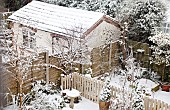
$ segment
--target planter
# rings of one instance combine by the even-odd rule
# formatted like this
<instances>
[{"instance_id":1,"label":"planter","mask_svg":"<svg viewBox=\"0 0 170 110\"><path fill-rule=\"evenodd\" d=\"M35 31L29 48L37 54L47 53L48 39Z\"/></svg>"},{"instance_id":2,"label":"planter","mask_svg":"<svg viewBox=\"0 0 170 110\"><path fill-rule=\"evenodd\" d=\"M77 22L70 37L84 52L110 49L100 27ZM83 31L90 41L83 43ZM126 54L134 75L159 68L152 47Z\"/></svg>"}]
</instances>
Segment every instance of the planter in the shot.
<instances>
[{"instance_id":1,"label":"planter","mask_svg":"<svg viewBox=\"0 0 170 110\"><path fill-rule=\"evenodd\" d=\"M164 91L169 92L170 86L170 85L162 85L162 91Z\"/></svg>"},{"instance_id":2,"label":"planter","mask_svg":"<svg viewBox=\"0 0 170 110\"><path fill-rule=\"evenodd\" d=\"M155 92L159 90L160 85L159 85L155 86L155 87L150 90L154 92Z\"/></svg>"},{"instance_id":3,"label":"planter","mask_svg":"<svg viewBox=\"0 0 170 110\"><path fill-rule=\"evenodd\" d=\"M110 102L99 101L99 110L108 110L110 105Z\"/></svg>"}]
</instances>

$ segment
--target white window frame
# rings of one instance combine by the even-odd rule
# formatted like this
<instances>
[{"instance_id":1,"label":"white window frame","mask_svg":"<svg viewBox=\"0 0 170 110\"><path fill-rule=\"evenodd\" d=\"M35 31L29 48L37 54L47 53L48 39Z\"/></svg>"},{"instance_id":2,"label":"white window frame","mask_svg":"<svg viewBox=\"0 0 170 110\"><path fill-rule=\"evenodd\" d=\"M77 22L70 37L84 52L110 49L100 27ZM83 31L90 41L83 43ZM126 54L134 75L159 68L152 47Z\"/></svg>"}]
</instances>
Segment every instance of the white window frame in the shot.
<instances>
[{"instance_id":1,"label":"white window frame","mask_svg":"<svg viewBox=\"0 0 170 110\"><path fill-rule=\"evenodd\" d=\"M170 22L166 22L162 23L163 24L159 27L156 27L156 31L162 31L164 33L169 33L170 35Z\"/></svg>"},{"instance_id":2,"label":"white window frame","mask_svg":"<svg viewBox=\"0 0 170 110\"><path fill-rule=\"evenodd\" d=\"M24 47L34 49L36 45L36 43L35 32L32 30L26 27L24 27L22 28L23 42L23 46L26 46ZM24 39L24 37L25 37L25 38Z\"/></svg>"}]
</instances>

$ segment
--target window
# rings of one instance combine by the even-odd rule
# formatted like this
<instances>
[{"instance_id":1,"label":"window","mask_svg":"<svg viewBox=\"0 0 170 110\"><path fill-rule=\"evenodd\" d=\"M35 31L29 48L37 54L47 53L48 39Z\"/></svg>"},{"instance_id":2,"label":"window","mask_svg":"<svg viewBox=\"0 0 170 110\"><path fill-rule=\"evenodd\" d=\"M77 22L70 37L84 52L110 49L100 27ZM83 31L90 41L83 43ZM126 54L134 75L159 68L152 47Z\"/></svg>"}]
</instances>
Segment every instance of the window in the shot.
<instances>
[{"instance_id":1,"label":"window","mask_svg":"<svg viewBox=\"0 0 170 110\"><path fill-rule=\"evenodd\" d=\"M163 23L163 27L162 31L165 33L170 33L170 23Z\"/></svg>"},{"instance_id":2,"label":"window","mask_svg":"<svg viewBox=\"0 0 170 110\"><path fill-rule=\"evenodd\" d=\"M28 48L32 48L31 49L35 48L36 44L35 32L32 30L27 28L23 28L22 30L23 38L23 45Z\"/></svg>"},{"instance_id":3,"label":"window","mask_svg":"<svg viewBox=\"0 0 170 110\"><path fill-rule=\"evenodd\" d=\"M27 47L28 47L28 40L29 42L28 37L28 31L25 29L22 30L23 36L23 45Z\"/></svg>"},{"instance_id":4,"label":"window","mask_svg":"<svg viewBox=\"0 0 170 110\"><path fill-rule=\"evenodd\" d=\"M167 33L170 33L170 22L167 26Z\"/></svg>"},{"instance_id":5,"label":"window","mask_svg":"<svg viewBox=\"0 0 170 110\"><path fill-rule=\"evenodd\" d=\"M59 38L57 37L53 37L52 40L52 52L53 54L56 50L56 46L57 48L59 44Z\"/></svg>"},{"instance_id":6,"label":"window","mask_svg":"<svg viewBox=\"0 0 170 110\"><path fill-rule=\"evenodd\" d=\"M68 49L68 40L65 36L56 34L51 34L52 38L52 53L55 54L59 52L63 52Z\"/></svg>"}]
</instances>

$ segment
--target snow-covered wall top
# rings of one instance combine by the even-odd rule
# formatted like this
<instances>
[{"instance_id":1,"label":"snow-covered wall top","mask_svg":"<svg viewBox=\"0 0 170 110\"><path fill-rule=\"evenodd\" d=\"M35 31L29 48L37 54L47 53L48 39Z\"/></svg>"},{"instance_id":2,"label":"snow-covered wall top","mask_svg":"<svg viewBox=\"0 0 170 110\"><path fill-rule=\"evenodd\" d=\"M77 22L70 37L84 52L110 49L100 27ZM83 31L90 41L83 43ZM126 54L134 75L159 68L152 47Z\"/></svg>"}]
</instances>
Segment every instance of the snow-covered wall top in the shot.
<instances>
[{"instance_id":1,"label":"snow-covered wall top","mask_svg":"<svg viewBox=\"0 0 170 110\"><path fill-rule=\"evenodd\" d=\"M77 34L83 33L99 20L104 14L102 13L90 11L83 10L71 8L64 7L46 3L38 1L32 1L32 2L28 4L22 8L12 14L8 19L11 21L18 23L35 28L50 32L58 34L62 34L64 35L68 33L68 30L76 30ZM81 27L81 31L80 33L80 29Z\"/></svg>"}]
</instances>

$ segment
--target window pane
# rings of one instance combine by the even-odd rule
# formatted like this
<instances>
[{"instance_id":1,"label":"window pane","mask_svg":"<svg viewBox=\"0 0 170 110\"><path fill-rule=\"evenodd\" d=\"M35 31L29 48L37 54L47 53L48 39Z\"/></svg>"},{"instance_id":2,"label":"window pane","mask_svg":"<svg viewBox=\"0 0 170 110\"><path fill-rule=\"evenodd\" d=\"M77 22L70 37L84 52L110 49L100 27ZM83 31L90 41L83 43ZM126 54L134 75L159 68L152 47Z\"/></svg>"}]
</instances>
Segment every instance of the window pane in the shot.
<instances>
[{"instance_id":1,"label":"window pane","mask_svg":"<svg viewBox=\"0 0 170 110\"><path fill-rule=\"evenodd\" d=\"M30 46L30 48L33 48L31 49L35 48L36 44L35 32L29 32L30 36L30 42L29 40Z\"/></svg>"},{"instance_id":2,"label":"window pane","mask_svg":"<svg viewBox=\"0 0 170 110\"><path fill-rule=\"evenodd\" d=\"M23 44L24 46L28 46L28 36L24 35L23 36Z\"/></svg>"},{"instance_id":3,"label":"window pane","mask_svg":"<svg viewBox=\"0 0 170 110\"><path fill-rule=\"evenodd\" d=\"M31 37L30 40L30 48L33 48L31 49L35 48L36 44L36 39Z\"/></svg>"},{"instance_id":4,"label":"window pane","mask_svg":"<svg viewBox=\"0 0 170 110\"><path fill-rule=\"evenodd\" d=\"M170 24L169 22L167 27L170 28Z\"/></svg>"}]
</instances>

